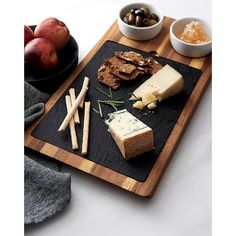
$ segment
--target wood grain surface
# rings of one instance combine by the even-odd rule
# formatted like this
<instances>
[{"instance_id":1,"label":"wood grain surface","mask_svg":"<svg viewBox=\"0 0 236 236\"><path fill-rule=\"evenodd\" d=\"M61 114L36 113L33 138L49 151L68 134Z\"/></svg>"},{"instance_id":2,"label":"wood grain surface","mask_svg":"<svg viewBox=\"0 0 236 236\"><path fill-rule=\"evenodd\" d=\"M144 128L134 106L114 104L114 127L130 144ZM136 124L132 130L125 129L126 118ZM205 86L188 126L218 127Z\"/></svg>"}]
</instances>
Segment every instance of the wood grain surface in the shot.
<instances>
[{"instance_id":1,"label":"wood grain surface","mask_svg":"<svg viewBox=\"0 0 236 236\"><path fill-rule=\"evenodd\" d=\"M92 175L143 197L151 197L153 194L172 157L177 146L206 88L211 78L211 55L207 56L208 57L194 59L182 56L175 52L170 43L169 36L169 28L174 19L165 16L162 32L157 37L151 40L143 42L135 41L126 38L120 33L116 20L109 29L67 79L54 94L46 104L45 109L45 115L48 112L61 96L93 56L106 40L112 40L126 45L132 47L140 49L147 52L154 51L161 56L165 57L202 70L203 72L185 106L180 116L167 140L150 173L145 181L141 182L99 165L85 158L59 148L49 143L44 142L32 136L31 133L40 122L44 116L40 117L34 124L25 131L25 146L51 157L76 168Z\"/></svg>"}]
</instances>

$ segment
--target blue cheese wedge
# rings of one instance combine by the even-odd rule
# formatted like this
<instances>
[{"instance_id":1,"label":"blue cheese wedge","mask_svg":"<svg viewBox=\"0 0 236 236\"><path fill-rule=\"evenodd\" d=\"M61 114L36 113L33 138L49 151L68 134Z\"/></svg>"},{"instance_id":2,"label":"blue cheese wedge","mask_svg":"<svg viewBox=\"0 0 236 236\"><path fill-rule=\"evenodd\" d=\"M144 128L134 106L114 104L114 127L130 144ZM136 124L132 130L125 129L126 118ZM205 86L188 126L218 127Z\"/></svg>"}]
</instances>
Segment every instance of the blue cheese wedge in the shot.
<instances>
[{"instance_id":1,"label":"blue cheese wedge","mask_svg":"<svg viewBox=\"0 0 236 236\"><path fill-rule=\"evenodd\" d=\"M143 107L147 106L152 103L153 104L155 104L155 102L159 102L170 97L175 95L179 93L183 90L184 86L184 80L181 74L173 68L167 64L167 65L163 67L163 68L153 75L136 89L133 93L133 96L129 99L132 100L136 100L141 99L142 104L138 103L134 103L134 108L142 109Z\"/></svg>"},{"instance_id":2,"label":"blue cheese wedge","mask_svg":"<svg viewBox=\"0 0 236 236\"><path fill-rule=\"evenodd\" d=\"M123 156L127 160L139 156L144 153L153 150L153 133L152 129L132 115L125 109L112 113L108 114L109 118L106 122L109 126L108 130L111 134L119 149Z\"/></svg>"}]
</instances>

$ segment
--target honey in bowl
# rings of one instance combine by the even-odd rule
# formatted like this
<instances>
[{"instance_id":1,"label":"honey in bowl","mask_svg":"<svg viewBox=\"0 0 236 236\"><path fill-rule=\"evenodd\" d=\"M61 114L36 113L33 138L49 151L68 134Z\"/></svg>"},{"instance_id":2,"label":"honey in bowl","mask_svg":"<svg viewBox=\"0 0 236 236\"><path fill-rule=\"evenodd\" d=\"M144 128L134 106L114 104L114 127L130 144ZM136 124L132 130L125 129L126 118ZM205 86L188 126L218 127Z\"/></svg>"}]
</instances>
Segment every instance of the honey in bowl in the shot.
<instances>
[{"instance_id":1,"label":"honey in bowl","mask_svg":"<svg viewBox=\"0 0 236 236\"><path fill-rule=\"evenodd\" d=\"M188 43L197 44L205 43L210 41L210 37L205 33L202 27L200 22L198 21L192 21L192 22L186 25L182 33L179 38L183 41Z\"/></svg>"}]
</instances>

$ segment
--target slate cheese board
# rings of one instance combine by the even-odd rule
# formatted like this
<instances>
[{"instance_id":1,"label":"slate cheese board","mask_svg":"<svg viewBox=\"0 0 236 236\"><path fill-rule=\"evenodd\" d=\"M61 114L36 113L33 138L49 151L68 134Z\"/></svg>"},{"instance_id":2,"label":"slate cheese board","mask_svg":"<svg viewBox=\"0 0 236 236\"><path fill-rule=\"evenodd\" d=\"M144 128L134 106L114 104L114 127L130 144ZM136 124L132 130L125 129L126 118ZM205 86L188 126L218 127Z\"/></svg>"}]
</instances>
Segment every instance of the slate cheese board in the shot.
<instances>
[{"instance_id":1,"label":"slate cheese board","mask_svg":"<svg viewBox=\"0 0 236 236\"><path fill-rule=\"evenodd\" d=\"M170 48L167 55L166 47L170 47L168 38L169 37L167 29L173 20L169 18L165 17L163 32L155 39L145 43L132 41L127 39L120 34L116 22L112 26L80 65L76 69L52 97L46 105L46 113L42 118L26 131L25 145L30 148L40 152L114 184L142 196L147 196L151 197L167 166L194 110L210 78L211 70L211 66L210 55L206 58L194 59L186 58L179 55ZM145 154L138 158L128 161L124 160L119 150L111 136L107 130L107 126L98 114L91 110L91 116L89 146L89 153L85 156L81 156L81 149L77 151L72 151L69 130L68 128L62 133L58 133L58 129L66 114L65 97L71 87L75 87L77 94L82 86L84 76L90 77L89 91L85 100L91 101L91 106L97 109L97 99L106 99L103 94L96 90L95 86L107 91L107 88L98 82L96 74L97 70L102 63L104 58L112 56L117 51L135 51L140 53L145 57L151 56L164 66L168 64L180 72L183 76L185 83L183 92L158 104L158 108L152 112L147 109L140 111L131 107L133 103L129 101L130 93L150 76L146 75L141 78L123 85L117 90L113 92L113 97L124 99L125 103L123 108L127 109L128 111L153 129L155 149L151 152ZM161 55L157 57L147 52L153 51L153 45L158 42L162 38L162 42L155 51ZM103 111L105 115L114 111L110 106L103 106ZM77 127L77 133L81 148L82 132L82 127ZM83 124L83 112L80 110L81 123ZM165 41L165 45L161 44ZM150 48L146 47L150 44Z\"/></svg>"},{"instance_id":2,"label":"slate cheese board","mask_svg":"<svg viewBox=\"0 0 236 236\"><path fill-rule=\"evenodd\" d=\"M140 181L145 181L154 163L166 141L191 93L202 73L202 71L174 61L160 57L153 57L164 66L168 64L177 70L183 77L185 82L184 91L177 95L158 104L158 108L152 111L145 109L141 111L133 108L132 107L133 102L129 100L132 92L151 75L142 76L135 80L128 83L124 83L120 88L112 92L114 98L122 98L125 102L124 106L120 109L125 108L133 115L153 129L154 135L154 145L155 149L153 152L144 154L138 158L128 161L124 160L118 148L107 129L108 128L103 119L94 112L91 112L90 134L89 145L89 154L85 157L96 163L115 171ZM57 131L66 114L65 97L69 93L68 89L72 87L79 91L82 87L83 79L86 75L90 80L89 90L86 100L91 101L91 106L97 109L97 99L105 100L107 96L96 90L95 86L109 93L107 87L101 85L97 78L96 74L98 69L103 62L104 58L112 57L116 51L135 51L142 54L145 59L151 54L111 41L106 41L69 87L60 98L32 133L32 136L45 142L50 143L62 149L72 153L69 129L61 133ZM104 115L115 111L111 106L103 106L102 110ZM82 137L82 126L77 126L79 141ZM72 152L75 154L82 155L80 150ZM81 112L81 118L83 118L83 113Z\"/></svg>"}]
</instances>

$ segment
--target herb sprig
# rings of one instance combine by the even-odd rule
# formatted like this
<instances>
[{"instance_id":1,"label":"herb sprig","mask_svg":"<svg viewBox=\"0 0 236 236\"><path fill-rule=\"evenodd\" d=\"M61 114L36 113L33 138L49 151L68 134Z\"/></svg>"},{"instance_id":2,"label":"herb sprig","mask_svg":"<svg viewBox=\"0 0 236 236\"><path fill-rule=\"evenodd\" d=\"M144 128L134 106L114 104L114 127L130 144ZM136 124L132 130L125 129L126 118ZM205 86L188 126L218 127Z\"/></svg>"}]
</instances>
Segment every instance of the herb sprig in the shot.
<instances>
[{"instance_id":1,"label":"herb sprig","mask_svg":"<svg viewBox=\"0 0 236 236\"><path fill-rule=\"evenodd\" d=\"M107 97L112 98L111 91L112 90L109 90L109 94L98 87L94 86L95 89L100 92L107 96ZM110 88L110 87L109 86L109 88Z\"/></svg>"},{"instance_id":2,"label":"herb sprig","mask_svg":"<svg viewBox=\"0 0 236 236\"><path fill-rule=\"evenodd\" d=\"M99 88L95 86L94 87L95 89L100 92L107 96L107 97L111 99L105 100L100 100L99 98L98 103L98 110L94 108L93 109L95 113L100 114L101 117L103 117L102 107L101 104L108 105L114 108L116 112L118 109L116 108L123 106L124 104L124 100L122 99L114 99L112 93L110 86L109 89L109 93L106 92Z\"/></svg>"}]
</instances>

